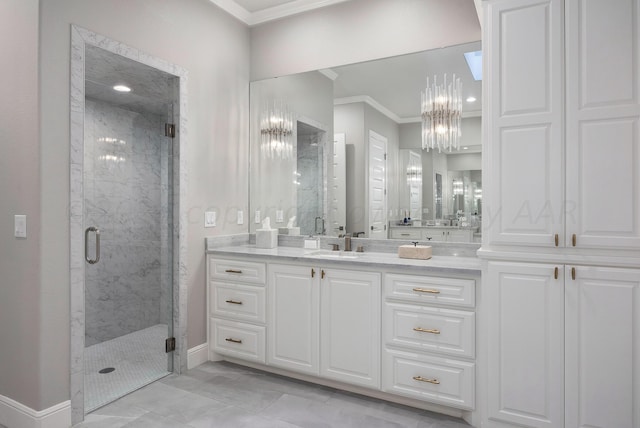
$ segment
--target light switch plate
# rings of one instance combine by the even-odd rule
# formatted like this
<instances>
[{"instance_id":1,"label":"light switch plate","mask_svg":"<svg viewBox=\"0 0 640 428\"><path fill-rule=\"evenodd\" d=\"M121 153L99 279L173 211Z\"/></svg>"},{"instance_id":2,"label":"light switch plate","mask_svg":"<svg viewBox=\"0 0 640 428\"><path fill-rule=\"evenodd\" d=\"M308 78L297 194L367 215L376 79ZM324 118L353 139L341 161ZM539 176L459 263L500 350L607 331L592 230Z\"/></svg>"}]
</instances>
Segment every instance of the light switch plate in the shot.
<instances>
[{"instance_id":1,"label":"light switch plate","mask_svg":"<svg viewBox=\"0 0 640 428\"><path fill-rule=\"evenodd\" d=\"M255 212L254 221L256 224L260 224L261 220L261 214L260 210L256 210Z\"/></svg>"},{"instance_id":2,"label":"light switch plate","mask_svg":"<svg viewBox=\"0 0 640 428\"><path fill-rule=\"evenodd\" d=\"M205 212L205 217L204 226L205 228L214 227L216 226L216 218L217 216L215 211L209 211Z\"/></svg>"},{"instance_id":3,"label":"light switch plate","mask_svg":"<svg viewBox=\"0 0 640 428\"><path fill-rule=\"evenodd\" d=\"M27 237L26 224L26 215L15 215L14 218L14 233L15 237L21 238L25 238Z\"/></svg>"},{"instance_id":4,"label":"light switch plate","mask_svg":"<svg viewBox=\"0 0 640 428\"><path fill-rule=\"evenodd\" d=\"M284 221L283 210L276 210L276 223L283 223Z\"/></svg>"},{"instance_id":5,"label":"light switch plate","mask_svg":"<svg viewBox=\"0 0 640 428\"><path fill-rule=\"evenodd\" d=\"M237 223L238 225L242 225L244 221L243 216L243 212L242 210L238 210L237 213Z\"/></svg>"}]
</instances>

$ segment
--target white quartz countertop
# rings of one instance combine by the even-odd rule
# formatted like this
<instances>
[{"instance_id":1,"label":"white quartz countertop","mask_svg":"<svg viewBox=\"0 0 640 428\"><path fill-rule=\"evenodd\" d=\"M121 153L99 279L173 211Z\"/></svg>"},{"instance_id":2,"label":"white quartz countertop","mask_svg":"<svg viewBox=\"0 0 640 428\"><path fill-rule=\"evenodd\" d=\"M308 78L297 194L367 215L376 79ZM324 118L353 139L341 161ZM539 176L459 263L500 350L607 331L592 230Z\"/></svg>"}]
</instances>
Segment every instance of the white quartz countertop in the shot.
<instances>
[{"instance_id":1,"label":"white quartz countertop","mask_svg":"<svg viewBox=\"0 0 640 428\"><path fill-rule=\"evenodd\" d=\"M481 261L476 257L450 256L434 256L430 259L426 260L407 259L401 258L395 253L367 252L359 253L354 251L348 252L288 247L281 246L271 249L262 249L250 244L223 247L207 249L208 254L223 256L246 256L254 260L258 258L273 261L298 261L316 264L339 264L344 267L363 268L400 268L409 270L413 272L426 271L433 271L451 274L479 274L481 270Z\"/></svg>"}]
</instances>

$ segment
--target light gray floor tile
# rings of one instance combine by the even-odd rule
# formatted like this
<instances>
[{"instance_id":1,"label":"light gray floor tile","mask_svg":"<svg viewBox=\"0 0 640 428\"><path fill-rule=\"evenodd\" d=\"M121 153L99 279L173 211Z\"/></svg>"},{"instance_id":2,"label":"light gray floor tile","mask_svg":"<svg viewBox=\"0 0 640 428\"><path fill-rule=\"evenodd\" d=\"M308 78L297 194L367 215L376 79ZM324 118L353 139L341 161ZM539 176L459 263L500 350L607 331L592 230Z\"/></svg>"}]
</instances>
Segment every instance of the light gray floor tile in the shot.
<instances>
[{"instance_id":1,"label":"light gray floor tile","mask_svg":"<svg viewBox=\"0 0 640 428\"><path fill-rule=\"evenodd\" d=\"M283 421L268 419L250 412L246 410L235 407L231 407L217 412L209 412L196 419L192 420L189 424L190 427L197 428L289 428L299 428L296 426Z\"/></svg>"},{"instance_id":2,"label":"light gray floor tile","mask_svg":"<svg viewBox=\"0 0 640 428\"><path fill-rule=\"evenodd\" d=\"M181 375L171 375L160 381L143 388L92 413L76 428L119 428L123 427L184 428L243 428L291 428L358 427L375 428L379 427L430 428L470 428L464 421L442 415L288 378L224 362L220 363L206 363Z\"/></svg>"},{"instance_id":3,"label":"light gray floor tile","mask_svg":"<svg viewBox=\"0 0 640 428\"><path fill-rule=\"evenodd\" d=\"M402 427L402 425L365 414L356 412L352 412L338 407L300 397L285 394L273 404L259 414L270 419L282 420L303 427L317 428L336 427L366 427L370 428L379 427Z\"/></svg>"}]
</instances>

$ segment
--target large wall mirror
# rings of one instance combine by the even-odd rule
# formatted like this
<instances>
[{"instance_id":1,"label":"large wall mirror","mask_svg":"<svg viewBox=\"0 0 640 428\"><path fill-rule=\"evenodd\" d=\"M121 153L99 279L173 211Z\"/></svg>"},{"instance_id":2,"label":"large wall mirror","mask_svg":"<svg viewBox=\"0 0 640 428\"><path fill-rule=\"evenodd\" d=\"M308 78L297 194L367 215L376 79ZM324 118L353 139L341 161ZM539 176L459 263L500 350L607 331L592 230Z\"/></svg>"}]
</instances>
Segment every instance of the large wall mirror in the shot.
<instances>
[{"instance_id":1,"label":"large wall mirror","mask_svg":"<svg viewBox=\"0 0 640 428\"><path fill-rule=\"evenodd\" d=\"M341 236L347 233L358 237L462 242L480 242L482 210L481 152L481 81L474 79L464 53L481 51L481 42L475 42L406 55L252 82L250 88L250 233L262 227L265 218L269 216L271 227L279 227L283 233ZM462 133L459 150L450 152L422 149L420 112L421 94L427 83L427 77L437 76L440 80L445 73L450 78L454 74L462 80Z\"/></svg>"}]
</instances>

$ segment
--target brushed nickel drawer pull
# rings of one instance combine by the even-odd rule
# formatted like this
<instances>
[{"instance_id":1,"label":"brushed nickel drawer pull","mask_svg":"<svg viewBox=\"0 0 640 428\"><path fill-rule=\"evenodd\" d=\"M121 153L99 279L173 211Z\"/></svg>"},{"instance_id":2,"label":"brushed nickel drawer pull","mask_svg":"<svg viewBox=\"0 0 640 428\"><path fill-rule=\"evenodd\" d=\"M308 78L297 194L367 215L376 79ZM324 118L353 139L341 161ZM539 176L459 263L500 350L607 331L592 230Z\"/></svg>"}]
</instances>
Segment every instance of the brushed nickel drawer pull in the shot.
<instances>
[{"instance_id":1,"label":"brushed nickel drawer pull","mask_svg":"<svg viewBox=\"0 0 640 428\"><path fill-rule=\"evenodd\" d=\"M241 339L227 338L226 337L225 341L234 343L241 344L242 342L242 340Z\"/></svg>"},{"instance_id":2,"label":"brushed nickel drawer pull","mask_svg":"<svg viewBox=\"0 0 640 428\"><path fill-rule=\"evenodd\" d=\"M420 327L416 327L412 329L417 332L421 332L435 334L440 334L440 330L436 329L425 329Z\"/></svg>"},{"instance_id":3,"label":"brushed nickel drawer pull","mask_svg":"<svg viewBox=\"0 0 640 428\"><path fill-rule=\"evenodd\" d=\"M435 384L440 384L440 381L436 379L430 379L424 378L421 376L414 376L413 378L414 380L428 383Z\"/></svg>"},{"instance_id":4,"label":"brushed nickel drawer pull","mask_svg":"<svg viewBox=\"0 0 640 428\"><path fill-rule=\"evenodd\" d=\"M417 288L413 288L413 291L418 292L436 294L440 294L440 291L438 290L431 289Z\"/></svg>"},{"instance_id":5,"label":"brushed nickel drawer pull","mask_svg":"<svg viewBox=\"0 0 640 428\"><path fill-rule=\"evenodd\" d=\"M242 274L242 271L240 270L228 269L224 271L227 273Z\"/></svg>"},{"instance_id":6,"label":"brushed nickel drawer pull","mask_svg":"<svg viewBox=\"0 0 640 428\"><path fill-rule=\"evenodd\" d=\"M244 303L241 301L230 300L232 299L228 300L227 300L224 302L231 304L241 305Z\"/></svg>"}]
</instances>

